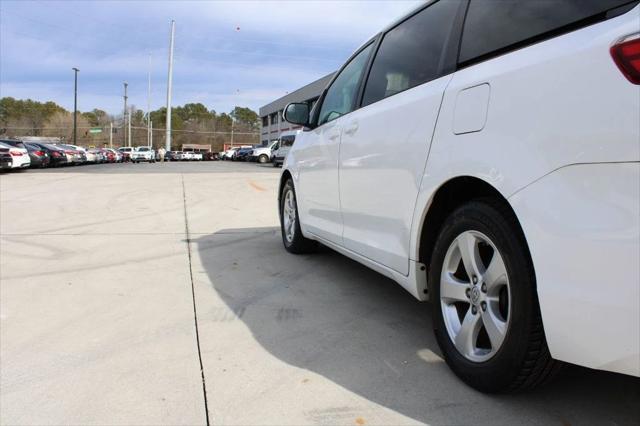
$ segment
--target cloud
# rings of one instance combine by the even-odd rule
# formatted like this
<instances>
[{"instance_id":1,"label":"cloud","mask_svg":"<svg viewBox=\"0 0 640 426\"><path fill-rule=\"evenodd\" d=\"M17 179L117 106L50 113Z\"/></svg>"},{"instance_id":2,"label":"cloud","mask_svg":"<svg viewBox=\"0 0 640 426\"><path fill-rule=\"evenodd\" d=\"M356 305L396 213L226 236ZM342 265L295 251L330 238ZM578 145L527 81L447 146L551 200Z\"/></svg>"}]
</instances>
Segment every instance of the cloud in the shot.
<instances>
[{"instance_id":1,"label":"cloud","mask_svg":"<svg viewBox=\"0 0 640 426\"><path fill-rule=\"evenodd\" d=\"M169 24L171 18L176 20L176 36L173 105L199 100L215 111L229 111L234 105L245 105L255 109L338 68L351 53L370 36L416 5L418 1L216 1L204 2L80 1L4 2L0 11L0 95L56 101L66 108L72 108L70 92L73 79L72 66L80 68L79 106L84 110L98 107L117 114L121 109L122 81L129 81L130 103L147 106L147 90L148 54L152 53L152 107L157 108L165 102Z\"/></svg>"}]
</instances>

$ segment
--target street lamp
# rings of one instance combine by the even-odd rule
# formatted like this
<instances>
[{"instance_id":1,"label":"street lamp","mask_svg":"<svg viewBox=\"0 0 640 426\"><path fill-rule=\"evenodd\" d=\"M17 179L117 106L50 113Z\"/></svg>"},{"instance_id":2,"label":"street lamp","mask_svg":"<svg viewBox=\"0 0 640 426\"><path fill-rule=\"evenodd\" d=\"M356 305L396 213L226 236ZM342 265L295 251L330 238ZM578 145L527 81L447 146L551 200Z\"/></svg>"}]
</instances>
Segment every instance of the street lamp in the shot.
<instances>
[{"instance_id":1,"label":"street lamp","mask_svg":"<svg viewBox=\"0 0 640 426\"><path fill-rule=\"evenodd\" d=\"M75 74L74 83L74 107L73 128L73 144L77 146L77 75L79 71L79 69L75 67L71 69L74 70Z\"/></svg>"}]
</instances>

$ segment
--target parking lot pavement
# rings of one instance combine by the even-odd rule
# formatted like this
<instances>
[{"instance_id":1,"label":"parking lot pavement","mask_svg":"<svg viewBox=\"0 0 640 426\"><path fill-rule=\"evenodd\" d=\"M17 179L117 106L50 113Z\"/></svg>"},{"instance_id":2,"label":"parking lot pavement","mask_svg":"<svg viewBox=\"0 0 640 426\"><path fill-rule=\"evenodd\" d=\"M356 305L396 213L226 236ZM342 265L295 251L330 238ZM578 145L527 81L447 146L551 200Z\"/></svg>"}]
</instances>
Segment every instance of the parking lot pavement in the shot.
<instances>
[{"instance_id":1,"label":"parking lot pavement","mask_svg":"<svg viewBox=\"0 0 640 426\"><path fill-rule=\"evenodd\" d=\"M172 163L81 167L0 176L0 338L0 423L11 424L205 424L207 413L211 424L559 424L639 424L640 385L636 378L570 367L553 384L530 393L513 396L487 396L471 390L455 378L441 358L430 328L429 307L416 301L393 282L329 250L306 256L292 256L283 251L278 230L275 199L278 177L274 169L253 164L211 163Z\"/></svg>"}]
</instances>

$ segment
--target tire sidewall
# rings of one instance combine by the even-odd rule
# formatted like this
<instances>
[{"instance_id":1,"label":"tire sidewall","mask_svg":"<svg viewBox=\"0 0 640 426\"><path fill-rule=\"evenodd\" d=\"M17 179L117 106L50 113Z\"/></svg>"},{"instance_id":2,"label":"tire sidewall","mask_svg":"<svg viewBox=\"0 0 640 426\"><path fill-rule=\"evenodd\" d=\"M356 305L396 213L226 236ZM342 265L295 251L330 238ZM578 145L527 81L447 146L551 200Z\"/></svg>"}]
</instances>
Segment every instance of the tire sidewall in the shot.
<instances>
[{"instance_id":1,"label":"tire sidewall","mask_svg":"<svg viewBox=\"0 0 640 426\"><path fill-rule=\"evenodd\" d=\"M434 330L441 349L450 368L466 382L477 389L488 392L504 391L515 379L526 356L531 328L531 321L538 306L531 305L532 296L535 292L535 278L532 271L530 257L524 241L496 208L481 202L471 202L456 210L445 223L434 248L429 276L431 291L433 298L432 309ZM478 363L467 360L455 347L449 336L444 321L440 297L440 278L446 253L454 239L464 232L471 230L481 232L493 242L503 259L509 279L511 308L509 313L510 323L503 344L497 353L489 360Z\"/></svg>"}]
</instances>

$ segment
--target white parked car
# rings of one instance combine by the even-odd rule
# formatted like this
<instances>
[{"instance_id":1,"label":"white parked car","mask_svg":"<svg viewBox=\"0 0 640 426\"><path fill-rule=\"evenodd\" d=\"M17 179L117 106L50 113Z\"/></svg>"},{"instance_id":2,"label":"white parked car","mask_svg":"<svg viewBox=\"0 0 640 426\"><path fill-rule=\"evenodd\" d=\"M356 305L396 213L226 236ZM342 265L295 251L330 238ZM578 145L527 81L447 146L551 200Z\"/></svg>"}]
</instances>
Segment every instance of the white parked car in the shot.
<instances>
[{"instance_id":1,"label":"white parked car","mask_svg":"<svg viewBox=\"0 0 640 426\"><path fill-rule=\"evenodd\" d=\"M23 147L4 144L0 140L0 146L3 152L7 152L11 157L12 161L11 165L11 169L25 169L30 167L31 161L27 149Z\"/></svg>"},{"instance_id":2,"label":"white parked car","mask_svg":"<svg viewBox=\"0 0 640 426\"><path fill-rule=\"evenodd\" d=\"M302 133L299 129L295 131L291 131L283 132L278 142L274 149L272 156L272 163L274 167L282 166L290 150L293 145L298 134Z\"/></svg>"},{"instance_id":3,"label":"white parked car","mask_svg":"<svg viewBox=\"0 0 640 426\"><path fill-rule=\"evenodd\" d=\"M155 163L156 162L154 150L146 146L140 146L133 149L130 153L130 157L132 162L136 163L143 162Z\"/></svg>"},{"instance_id":4,"label":"white parked car","mask_svg":"<svg viewBox=\"0 0 640 426\"><path fill-rule=\"evenodd\" d=\"M191 151L183 151L181 160L185 160L190 161L194 159L194 153Z\"/></svg>"},{"instance_id":5,"label":"white parked car","mask_svg":"<svg viewBox=\"0 0 640 426\"><path fill-rule=\"evenodd\" d=\"M511 391L534 387L552 376L561 360L592 368L640 376L640 10L639 1L617 0L511 1L443 0L425 3L364 44L330 82L310 114L307 104L288 104L285 120L305 126L289 153L283 169L279 194L282 235L285 248L294 254L310 251L318 241L397 281L418 300L430 300L435 334L448 366L469 385L486 392Z\"/></svg>"},{"instance_id":6,"label":"white parked car","mask_svg":"<svg viewBox=\"0 0 640 426\"><path fill-rule=\"evenodd\" d=\"M258 147L254 148L249 158L251 161L255 161L262 164L270 162L273 155L274 150L278 145L278 141L273 141L270 145L262 147Z\"/></svg>"}]
</instances>

